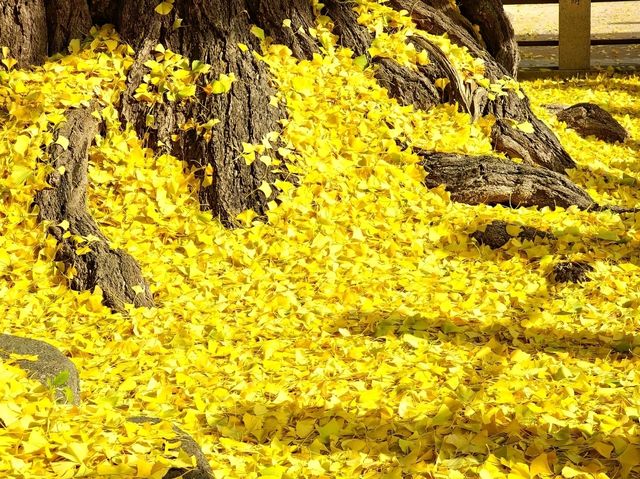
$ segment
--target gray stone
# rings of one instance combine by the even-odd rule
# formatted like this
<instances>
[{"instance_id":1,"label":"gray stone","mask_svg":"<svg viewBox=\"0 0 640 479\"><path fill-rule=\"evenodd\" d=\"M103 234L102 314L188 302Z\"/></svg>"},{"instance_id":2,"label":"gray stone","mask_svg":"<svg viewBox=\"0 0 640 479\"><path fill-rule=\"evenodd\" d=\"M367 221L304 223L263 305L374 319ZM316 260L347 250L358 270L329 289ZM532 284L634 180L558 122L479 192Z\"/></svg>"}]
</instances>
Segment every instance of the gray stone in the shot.
<instances>
[{"instance_id":1,"label":"gray stone","mask_svg":"<svg viewBox=\"0 0 640 479\"><path fill-rule=\"evenodd\" d=\"M557 118L565 123L583 137L587 137L592 135L603 141L610 143L623 142L629 137L628 133L620 123L615 120L611 114L599 106L591 103L580 103L563 110L557 113Z\"/></svg>"},{"instance_id":2,"label":"gray stone","mask_svg":"<svg viewBox=\"0 0 640 479\"><path fill-rule=\"evenodd\" d=\"M5 334L0 334L0 359L9 359L12 354L37 356L37 360L33 361L25 359L16 360L16 364L27 372L29 376L41 382L46 386L55 388L57 402L79 404L80 400L80 391L78 371L72 361L56 348L42 341Z\"/></svg>"},{"instance_id":3,"label":"gray stone","mask_svg":"<svg viewBox=\"0 0 640 479\"><path fill-rule=\"evenodd\" d=\"M210 466L200 447L192 437L175 425L173 425L173 429L181 443L181 448L190 456L196 458L196 466L194 469L176 468L171 468L162 479L213 479L213 474ZM128 420L138 424L147 423L156 424L162 421L160 419L147 417L133 417Z\"/></svg>"}]
</instances>

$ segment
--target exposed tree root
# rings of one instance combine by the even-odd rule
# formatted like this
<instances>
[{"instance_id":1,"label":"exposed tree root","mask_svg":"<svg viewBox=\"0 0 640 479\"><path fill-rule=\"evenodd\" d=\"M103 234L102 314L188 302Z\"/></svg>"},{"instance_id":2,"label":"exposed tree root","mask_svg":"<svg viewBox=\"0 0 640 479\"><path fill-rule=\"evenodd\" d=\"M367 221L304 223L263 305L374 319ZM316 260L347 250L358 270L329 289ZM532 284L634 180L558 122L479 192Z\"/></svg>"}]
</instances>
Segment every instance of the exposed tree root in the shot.
<instances>
[{"instance_id":1,"label":"exposed tree root","mask_svg":"<svg viewBox=\"0 0 640 479\"><path fill-rule=\"evenodd\" d=\"M503 205L513 207L568 207L574 205L583 210L593 209L599 206L586 193L561 174L542 168L505 161L491 156L470 156L441 153L430 153L422 151L418 153L425 158L422 164L428 174L425 181L426 186L430 188L444 185L454 201L474 205L478 204Z\"/></svg>"},{"instance_id":2,"label":"exposed tree root","mask_svg":"<svg viewBox=\"0 0 640 479\"><path fill-rule=\"evenodd\" d=\"M462 110L469 113L475 118L489 114L495 115L496 119L491 138L494 149L510 157L521 158L528 163L535 164L560 173L576 165L551 131L532 113L528 100L511 90L492 101L486 89L463 81L447 57L439 48L420 36L414 36L411 40L418 50L426 50L431 60L429 65L419 67L417 71L403 67L388 59L372 59L376 66L376 79L388 90L390 95L404 105L410 104L421 109L427 109L442 101L457 102ZM409 11L417 25L423 30L435 34L447 33L454 42L469 49L472 55L484 61L487 76L492 82L502 78L508 73L481 45L477 37L472 34L473 26L458 12L438 0L430 0L429 4L420 0L390 0L389 4L395 8ZM349 3L326 0L326 14L336 22L334 31L340 38L341 44L354 50L356 55L366 54L373 38L366 28L357 23L357 16ZM437 78L445 78L450 81L443 95L433 86ZM517 125L529 123L533 131L528 134Z\"/></svg>"},{"instance_id":3,"label":"exposed tree root","mask_svg":"<svg viewBox=\"0 0 640 479\"><path fill-rule=\"evenodd\" d=\"M171 153L187 161L203 180L207 169L212 174L199 190L201 208L210 210L228 226L234 226L237 213L250 208L262 216L277 193L277 188L268 198L259 188L263 182L291 176L275 150L268 152L276 162L276 167L257 161L248 166L242 156L243 143L260 144L269 133L280 131L285 110L270 104L270 98L275 93L267 66L253 55L238 48L239 42L248 45L251 50L260 51L260 41L250 31L257 24L275 42L288 46L297 58L308 58L318 50L317 41L306 32L315 26L315 15L308 0L187 0L176 2L168 16L155 13L158 0L42 0L46 9L26 8L24 0L11 0L11 15L0 7L0 31L12 22L33 28L22 35L10 34L12 38L24 38L24 46L16 45L22 64L40 63L46 53L64 49L70 37L82 34L92 23L113 23L123 39L137 50L137 59L129 74L128 85L120 106L122 119L133 124L138 134L152 146ZM377 80L400 102L425 109L443 101L454 102L474 117L491 114L497 117L491 139L496 150L560 173L575 165L548 128L533 115L527 101L512 91L493 100L485 89L462 79L445 54L426 39L417 35L411 38L417 48L428 52L432 62L414 71L386 59L375 59ZM501 31L505 39L510 36L508 23L493 0L486 0L487 10L463 2L462 9L467 18L448 0L390 0L388 6L409 11L419 28L434 34L447 33L453 41L468 48L471 54L484 60L487 78L493 81L503 78L507 70L486 50L483 44L500 57L488 33L481 37L471 22L478 21L488 31L489 20L494 17L502 22ZM208 96L199 89L196 100L148 103L134 97L148 70L144 65L158 43L179 54L211 64L213 68L202 83L214 80L221 74L234 73L238 79L229 94ZM359 24L351 3L338 0L326 0L325 13L333 20L342 45L351 48L359 55L367 53L373 39L367 28ZM190 121L203 124L212 119L221 121L206 137L192 128L182 128ZM443 93L433 85L438 78L447 78L451 81ZM189 18L189 28L175 28L174 21ZM524 123L532 124L533 132L526 132L516 127ZM293 28L284 28L281 22L290 18ZM148 126L148 115L155 116L155 126Z\"/></svg>"},{"instance_id":4,"label":"exposed tree root","mask_svg":"<svg viewBox=\"0 0 640 479\"><path fill-rule=\"evenodd\" d=\"M497 118L492 133L492 141L494 149L514 158L521 158L528 163L539 165L559 173L564 173L566 169L575 168L575 163L563 148L555 135L532 112L527 97L520 97L514 90L509 90L507 95L492 100L486 89L472 83L463 83L451 65L447 68L438 68L434 72L432 64L420 68L421 73L431 79L435 76L449 79L450 97L459 104L462 110L471 114L474 118L491 114ZM485 74L490 81L497 81L509 73L491 56L468 30L469 21L451 9L431 7L436 0L427 1L419 0L390 0L389 4L395 8L408 10L419 28L433 34L442 34L447 33L453 42L468 49L473 56L483 60L485 67ZM400 83L394 95L401 103L421 106L415 99L415 93L406 92ZM436 47L420 36L414 36L411 40L418 50L425 49L430 52ZM516 126L528 122L533 128L532 132L526 133ZM436 56L438 65L443 57L449 63L445 55Z\"/></svg>"},{"instance_id":5,"label":"exposed tree root","mask_svg":"<svg viewBox=\"0 0 640 479\"><path fill-rule=\"evenodd\" d=\"M591 103L579 103L563 110L557 113L557 118L565 123L583 137L587 137L592 135L603 141L611 143L619 142L623 142L629 137L629 133L625 129L611 114L599 106Z\"/></svg>"},{"instance_id":6,"label":"exposed tree root","mask_svg":"<svg viewBox=\"0 0 640 479\"><path fill-rule=\"evenodd\" d=\"M88 165L88 150L98 130L98 121L92 117L89 107L68 111L67 118L57 133L57 138L66 137L70 142L67 150L53 142L48 150L51 166L56 170L47 178L51 187L36 193L35 202L39 207L39 220L51 222L49 231L58 241L59 250L55 259L64 263L67 273L73 272L70 287L77 291L92 290L98 285L103 291L105 305L116 311L123 311L125 303L141 306L153 306L154 302L148 286L136 261L124 251L110 248L108 240L99 229L87 209Z\"/></svg>"},{"instance_id":7,"label":"exposed tree root","mask_svg":"<svg viewBox=\"0 0 640 479\"><path fill-rule=\"evenodd\" d=\"M522 241L528 240L533 242L536 238L553 240L556 237L552 234L532 227L524 226L517 226L518 232L511 235L508 229L509 225L503 221L496 220L487 225L484 231L477 231L469 235L480 244L486 245L493 249L499 248L505 245L513 238L517 238Z\"/></svg>"},{"instance_id":8,"label":"exposed tree root","mask_svg":"<svg viewBox=\"0 0 640 479\"><path fill-rule=\"evenodd\" d=\"M478 25L480 30L480 35L487 50L496 60L513 78L517 78L518 67L520 56L513 28L504 10L502 0L488 0L481 2L474 0L458 0L458 5L462 14L472 23Z\"/></svg>"}]
</instances>

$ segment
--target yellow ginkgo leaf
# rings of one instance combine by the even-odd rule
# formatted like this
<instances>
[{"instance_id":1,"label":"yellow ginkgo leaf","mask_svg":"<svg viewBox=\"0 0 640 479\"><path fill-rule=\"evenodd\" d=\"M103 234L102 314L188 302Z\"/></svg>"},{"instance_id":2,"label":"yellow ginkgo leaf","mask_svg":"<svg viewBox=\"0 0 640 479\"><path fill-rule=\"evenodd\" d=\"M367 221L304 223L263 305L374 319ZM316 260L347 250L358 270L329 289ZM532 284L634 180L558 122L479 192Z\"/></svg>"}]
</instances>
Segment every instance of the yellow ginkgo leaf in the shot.
<instances>
[{"instance_id":1,"label":"yellow ginkgo leaf","mask_svg":"<svg viewBox=\"0 0 640 479\"><path fill-rule=\"evenodd\" d=\"M166 1L162 1L157 7L156 5L155 11L161 15L166 15L170 13L173 8L173 2Z\"/></svg>"},{"instance_id":2,"label":"yellow ginkgo leaf","mask_svg":"<svg viewBox=\"0 0 640 479\"><path fill-rule=\"evenodd\" d=\"M530 134L531 134L535 132L533 125L529 122L521 122L523 123L519 123L516 125L517 129L525 133Z\"/></svg>"},{"instance_id":3,"label":"yellow ginkgo leaf","mask_svg":"<svg viewBox=\"0 0 640 479\"><path fill-rule=\"evenodd\" d=\"M270 198L272 194L272 189L270 185L265 181L263 181L258 189L262 192L263 192L266 198Z\"/></svg>"},{"instance_id":4,"label":"yellow ginkgo leaf","mask_svg":"<svg viewBox=\"0 0 640 479\"><path fill-rule=\"evenodd\" d=\"M69 146L69 139L61 135L57 137L56 144L61 146L64 150L67 150Z\"/></svg>"},{"instance_id":5,"label":"yellow ginkgo leaf","mask_svg":"<svg viewBox=\"0 0 640 479\"><path fill-rule=\"evenodd\" d=\"M531 462L530 469L530 474L532 478L537 476L541 476L553 474L549 466L548 455L545 453L538 456Z\"/></svg>"},{"instance_id":6,"label":"yellow ginkgo leaf","mask_svg":"<svg viewBox=\"0 0 640 479\"><path fill-rule=\"evenodd\" d=\"M23 156L26 152L30 144L31 140L30 136L23 135L19 135L16 139L14 145L14 150L18 155Z\"/></svg>"},{"instance_id":7,"label":"yellow ginkgo leaf","mask_svg":"<svg viewBox=\"0 0 640 479\"><path fill-rule=\"evenodd\" d=\"M13 58L3 58L0 62L6 66L8 70L10 70L17 64L17 60Z\"/></svg>"}]
</instances>

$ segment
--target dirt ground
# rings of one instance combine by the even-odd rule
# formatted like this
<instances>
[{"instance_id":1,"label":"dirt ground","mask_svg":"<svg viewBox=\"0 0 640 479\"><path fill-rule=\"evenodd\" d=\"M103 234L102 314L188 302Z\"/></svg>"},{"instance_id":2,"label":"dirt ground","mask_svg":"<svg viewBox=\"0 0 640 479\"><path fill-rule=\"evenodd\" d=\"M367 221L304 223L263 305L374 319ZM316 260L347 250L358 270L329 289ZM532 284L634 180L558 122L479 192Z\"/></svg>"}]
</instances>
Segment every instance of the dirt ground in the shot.
<instances>
[{"instance_id":1,"label":"dirt ground","mask_svg":"<svg viewBox=\"0 0 640 479\"><path fill-rule=\"evenodd\" d=\"M640 38L640 1L618 1L614 2L592 3L592 38ZM542 5L508 5L504 8L511 19L518 38L525 39L557 39L558 33L558 4L544 4ZM597 46L592 47L592 65L597 68L601 68L609 66L629 66L640 68L640 44L635 45ZM536 68L545 68L557 66L558 56L558 47L521 47L522 61L521 67L525 69Z\"/></svg>"}]
</instances>

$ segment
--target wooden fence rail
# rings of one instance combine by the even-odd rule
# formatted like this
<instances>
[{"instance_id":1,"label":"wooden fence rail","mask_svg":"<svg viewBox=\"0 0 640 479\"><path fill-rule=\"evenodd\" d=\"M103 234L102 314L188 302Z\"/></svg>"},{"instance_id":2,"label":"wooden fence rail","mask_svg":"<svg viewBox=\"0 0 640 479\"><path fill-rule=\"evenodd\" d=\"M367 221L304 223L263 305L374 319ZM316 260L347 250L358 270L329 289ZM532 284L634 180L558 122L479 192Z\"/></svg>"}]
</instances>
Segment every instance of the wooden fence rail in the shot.
<instances>
[{"instance_id":1,"label":"wooden fence rail","mask_svg":"<svg viewBox=\"0 0 640 479\"><path fill-rule=\"evenodd\" d=\"M609 3L629 1L631 0L503 0L503 4L508 5L541 4L559 4L559 40L522 40L517 43L522 46L559 46L559 70L589 70L591 66L590 61L591 45L621 45L640 44L640 38L591 38L591 2Z\"/></svg>"}]
</instances>

